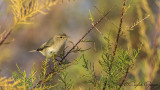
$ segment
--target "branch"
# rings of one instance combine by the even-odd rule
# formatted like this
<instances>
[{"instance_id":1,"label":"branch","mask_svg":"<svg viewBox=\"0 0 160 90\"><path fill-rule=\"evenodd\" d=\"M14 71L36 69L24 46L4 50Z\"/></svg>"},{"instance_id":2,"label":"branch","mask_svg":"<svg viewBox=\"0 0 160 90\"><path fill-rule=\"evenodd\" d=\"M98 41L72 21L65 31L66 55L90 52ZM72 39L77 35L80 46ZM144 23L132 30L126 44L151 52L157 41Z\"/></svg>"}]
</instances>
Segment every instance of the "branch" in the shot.
<instances>
[{"instance_id":1,"label":"branch","mask_svg":"<svg viewBox=\"0 0 160 90\"><path fill-rule=\"evenodd\" d=\"M8 36L9 36L13 29L11 29L7 31L2 37L2 39L0 39L0 47L2 45Z\"/></svg>"},{"instance_id":2,"label":"branch","mask_svg":"<svg viewBox=\"0 0 160 90\"><path fill-rule=\"evenodd\" d=\"M126 0L123 0L123 6L121 11L121 15L119 27L116 39L116 41L113 53L112 54L114 57L115 55L115 53L117 49L118 43L119 40L122 27L123 18L125 6L126 4Z\"/></svg>"},{"instance_id":3,"label":"branch","mask_svg":"<svg viewBox=\"0 0 160 90\"><path fill-rule=\"evenodd\" d=\"M15 27L17 23L15 24L6 32L5 33L5 34L1 36L3 37L0 37L1 38L0 41L0 46L1 46L11 33L12 32L14 27Z\"/></svg>"},{"instance_id":4,"label":"branch","mask_svg":"<svg viewBox=\"0 0 160 90\"><path fill-rule=\"evenodd\" d=\"M124 83L128 75L128 73L130 66L128 64L127 70L123 79L119 86L120 86L118 90L120 90L120 89Z\"/></svg>"},{"instance_id":5,"label":"branch","mask_svg":"<svg viewBox=\"0 0 160 90\"><path fill-rule=\"evenodd\" d=\"M123 0L123 6L121 12L120 22L117 35L116 40L116 41L112 55L112 61L114 60L115 53L117 49L118 43L120 36L122 25L124 12L125 7L126 3L126 0ZM105 90L107 83L107 79L104 83L103 90ZM111 68L110 66L109 69L109 74L111 69ZM111 66L112 66L112 64L111 62Z\"/></svg>"}]
</instances>

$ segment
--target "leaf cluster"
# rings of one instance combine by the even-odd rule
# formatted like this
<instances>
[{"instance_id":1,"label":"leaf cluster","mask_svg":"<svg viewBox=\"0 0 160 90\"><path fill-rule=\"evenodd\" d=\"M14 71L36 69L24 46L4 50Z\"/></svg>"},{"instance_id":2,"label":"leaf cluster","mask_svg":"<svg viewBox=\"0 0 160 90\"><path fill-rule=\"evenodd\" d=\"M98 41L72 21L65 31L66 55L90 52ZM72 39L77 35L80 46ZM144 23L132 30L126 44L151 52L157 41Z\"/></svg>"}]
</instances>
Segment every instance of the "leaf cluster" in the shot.
<instances>
[{"instance_id":1,"label":"leaf cluster","mask_svg":"<svg viewBox=\"0 0 160 90\"><path fill-rule=\"evenodd\" d=\"M14 19L15 23L22 24L30 24L30 22L28 22L28 19L31 18L39 13L43 14L47 14L44 10L44 9L49 10L50 7L56 4L58 0L11 0L11 4L12 3L10 6L12 10L14 17Z\"/></svg>"},{"instance_id":2,"label":"leaf cluster","mask_svg":"<svg viewBox=\"0 0 160 90\"><path fill-rule=\"evenodd\" d=\"M118 48L115 56L112 55L112 48L110 44L110 40L109 37L104 37L105 41L106 39L106 45L102 48L104 48L102 54L100 61L99 59L99 64L100 64L103 70L101 74L101 75L100 79L97 79L96 73L94 69L95 68L96 68L93 63L92 65L83 55L83 62L84 64L82 65L86 70L88 73L87 75L83 75L89 79L88 82L88 83L93 85L96 89L102 89L104 87L107 89L118 89L120 86L121 82L124 78L124 77L128 71L128 66L131 69L134 64L134 61L137 56L139 53L141 49L140 47L138 50L133 50L133 53L131 53L129 49L127 50L122 49ZM104 86L105 84L107 86Z\"/></svg>"},{"instance_id":3,"label":"leaf cluster","mask_svg":"<svg viewBox=\"0 0 160 90\"><path fill-rule=\"evenodd\" d=\"M64 71L60 73L60 78L57 80L62 84L64 85L58 85L60 86L56 88L58 89L63 90L70 90L71 89L73 85L73 81L69 78L68 72Z\"/></svg>"},{"instance_id":4,"label":"leaf cluster","mask_svg":"<svg viewBox=\"0 0 160 90\"><path fill-rule=\"evenodd\" d=\"M0 77L0 89L3 90L15 90L19 89L20 90L25 89L25 86L21 85L23 86L17 86L18 83L19 85L20 81L21 80L14 81L14 79L12 78L8 78L8 79L5 77Z\"/></svg>"},{"instance_id":5,"label":"leaf cluster","mask_svg":"<svg viewBox=\"0 0 160 90\"><path fill-rule=\"evenodd\" d=\"M18 72L14 72L12 73L12 77L14 80L15 81L19 81L19 83L15 85L15 87L24 86L25 89L29 89L33 87L36 83L38 81L42 81L43 83L51 81L53 79L51 79L53 74L48 75L50 76L45 77L47 72L48 66L49 68L48 62L49 64L49 60L47 58L46 60L42 62L42 65L40 73L39 74L38 73L39 77L36 76L36 72L38 71L35 70L35 66L34 64L31 70L31 74L27 76L25 69L23 72L21 69L20 69L18 65L17 64ZM54 85L40 84L36 86L35 89L39 89L42 90L52 88L56 86L57 85Z\"/></svg>"}]
</instances>

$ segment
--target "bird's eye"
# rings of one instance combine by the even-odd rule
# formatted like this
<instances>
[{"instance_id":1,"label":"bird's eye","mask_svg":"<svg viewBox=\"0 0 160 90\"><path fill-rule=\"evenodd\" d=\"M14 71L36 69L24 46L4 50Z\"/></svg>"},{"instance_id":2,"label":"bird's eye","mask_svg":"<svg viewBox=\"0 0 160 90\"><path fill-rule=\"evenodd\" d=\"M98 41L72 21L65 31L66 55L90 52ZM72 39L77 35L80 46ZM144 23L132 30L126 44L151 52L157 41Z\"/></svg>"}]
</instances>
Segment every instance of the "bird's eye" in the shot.
<instances>
[{"instance_id":1,"label":"bird's eye","mask_svg":"<svg viewBox=\"0 0 160 90\"><path fill-rule=\"evenodd\" d=\"M63 38L61 35L60 38Z\"/></svg>"}]
</instances>

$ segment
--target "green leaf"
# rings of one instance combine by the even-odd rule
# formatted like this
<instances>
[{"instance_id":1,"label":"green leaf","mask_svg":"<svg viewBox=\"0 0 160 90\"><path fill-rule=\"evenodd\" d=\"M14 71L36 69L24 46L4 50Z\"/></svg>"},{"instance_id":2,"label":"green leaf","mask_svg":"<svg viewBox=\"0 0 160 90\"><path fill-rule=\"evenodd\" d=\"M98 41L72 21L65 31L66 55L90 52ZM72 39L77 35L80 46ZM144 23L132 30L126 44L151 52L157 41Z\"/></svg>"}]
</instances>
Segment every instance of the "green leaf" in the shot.
<instances>
[{"instance_id":1,"label":"green leaf","mask_svg":"<svg viewBox=\"0 0 160 90\"><path fill-rule=\"evenodd\" d=\"M90 10L89 9L90 16L89 20L90 19L93 23L94 19L92 15Z\"/></svg>"}]
</instances>

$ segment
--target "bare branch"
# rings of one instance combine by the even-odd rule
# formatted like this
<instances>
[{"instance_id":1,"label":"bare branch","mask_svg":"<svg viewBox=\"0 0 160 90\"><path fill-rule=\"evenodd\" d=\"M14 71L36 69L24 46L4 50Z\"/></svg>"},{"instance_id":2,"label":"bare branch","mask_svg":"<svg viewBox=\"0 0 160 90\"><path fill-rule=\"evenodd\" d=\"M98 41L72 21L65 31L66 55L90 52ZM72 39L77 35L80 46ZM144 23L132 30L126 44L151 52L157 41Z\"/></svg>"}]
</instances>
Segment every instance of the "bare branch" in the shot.
<instances>
[{"instance_id":1,"label":"bare branch","mask_svg":"<svg viewBox=\"0 0 160 90\"><path fill-rule=\"evenodd\" d=\"M114 57L117 49L118 43L119 40L122 27L123 17L125 9L124 11L126 3L126 0L123 1L123 6L121 11L121 15L119 27L116 39L116 41L113 53L112 54Z\"/></svg>"}]
</instances>

